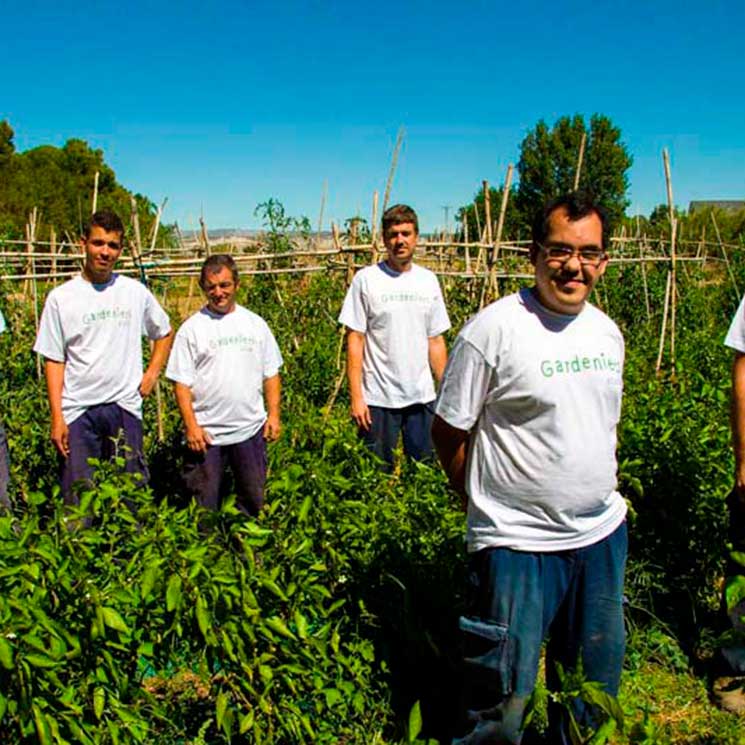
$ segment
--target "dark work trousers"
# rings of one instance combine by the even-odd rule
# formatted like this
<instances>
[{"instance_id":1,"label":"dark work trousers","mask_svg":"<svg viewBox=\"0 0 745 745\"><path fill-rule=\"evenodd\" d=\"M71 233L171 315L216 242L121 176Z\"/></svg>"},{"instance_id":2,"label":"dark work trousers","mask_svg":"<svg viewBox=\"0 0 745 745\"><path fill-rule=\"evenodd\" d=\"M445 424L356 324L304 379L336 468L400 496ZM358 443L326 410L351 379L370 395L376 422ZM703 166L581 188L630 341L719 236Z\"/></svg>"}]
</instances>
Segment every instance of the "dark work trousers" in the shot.
<instances>
[{"instance_id":1,"label":"dark work trousers","mask_svg":"<svg viewBox=\"0 0 745 745\"><path fill-rule=\"evenodd\" d=\"M125 472L130 473L138 473L142 475L142 484L146 484L149 476L143 453L143 433L141 420L114 403L92 406L68 426L69 455L61 462L61 485L65 504L78 504L79 500L73 488L76 481L92 481L93 468L88 462L89 457L108 461L118 454L125 458Z\"/></svg>"},{"instance_id":2,"label":"dark work trousers","mask_svg":"<svg viewBox=\"0 0 745 745\"><path fill-rule=\"evenodd\" d=\"M242 442L222 446L210 445L205 453L198 453L188 450L185 457L183 476L187 491L205 508L215 510L219 507L225 469L229 464L235 481L237 508L249 516L256 516L264 504L264 488L267 470L267 452L262 428L255 435Z\"/></svg>"},{"instance_id":3,"label":"dark work trousers","mask_svg":"<svg viewBox=\"0 0 745 745\"><path fill-rule=\"evenodd\" d=\"M403 435L404 454L417 461L430 460L433 456L433 446L431 436L431 429L433 417L433 403L423 404L419 403L398 409L373 406L369 406L372 423L369 430L360 429L359 434L369 449L385 462L385 471L391 472L393 464L393 451L397 444L399 435Z\"/></svg>"}]
</instances>

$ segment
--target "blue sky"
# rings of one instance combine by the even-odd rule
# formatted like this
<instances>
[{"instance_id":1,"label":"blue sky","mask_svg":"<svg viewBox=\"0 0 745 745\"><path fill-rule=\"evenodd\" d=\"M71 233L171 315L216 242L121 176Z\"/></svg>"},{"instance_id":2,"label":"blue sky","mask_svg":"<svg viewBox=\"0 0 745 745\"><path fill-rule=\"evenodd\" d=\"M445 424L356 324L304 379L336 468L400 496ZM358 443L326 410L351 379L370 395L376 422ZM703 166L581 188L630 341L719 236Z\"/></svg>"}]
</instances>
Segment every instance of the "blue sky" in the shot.
<instances>
[{"instance_id":1,"label":"blue sky","mask_svg":"<svg viewBox=\"0 0 745 745\"><path fill-rule=\"evenodd\" d=\"M254 206L270 197L281 199L290 215L306 215L316 224L324 182L329 182L325 224L360 212L369 217L374 189L383 190L399 125L407 130L391 198L413 204L427 230L443 224L445 204L453 210L471 199L483 179L500 184L509 163L516 163L522 137L542 118L551 123L561 115L604 113L619 127L635 162L630 172L630 211L647 213L666 198L660 150L670 150L676 204L704 198L745 198L744 2L600 2L596 3L396 2L359 3L287 2L80 3L0 0L5 73L0 88L0 115L14 126L18 150L79 137L102 149L123 184L158 201L170 198L165 219L193 228L202 209L209 227L258 227Z\"/></svg>"}]
</instances>

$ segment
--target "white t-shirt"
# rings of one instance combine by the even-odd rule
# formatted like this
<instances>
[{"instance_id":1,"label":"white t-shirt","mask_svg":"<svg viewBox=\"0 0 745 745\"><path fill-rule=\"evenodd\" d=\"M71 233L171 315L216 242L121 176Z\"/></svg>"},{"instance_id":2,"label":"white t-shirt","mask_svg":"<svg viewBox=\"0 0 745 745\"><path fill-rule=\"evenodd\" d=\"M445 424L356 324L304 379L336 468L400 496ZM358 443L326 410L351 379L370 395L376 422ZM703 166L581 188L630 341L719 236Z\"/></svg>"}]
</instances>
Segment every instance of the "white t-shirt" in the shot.
<instances>
[{"instance_id":1,"label":"white t-shirt","mask_svg":"<svg viewBox=\"0 0 745 745\"><path fill-rule=\"evenodd\" d=\"M227 445L244 441L257 433L267 418L263 398L263 381L276 375L283 362L277 343L268 326L262 317L237 304L232 312L225 314L215 314L205 307L185 321L177 333L166 370L166 377L191 389L195 416L198 424L206 430L214 445Z\"/></svg>"},{"instance_id":2,"label":"white t-shirt","mask_svg":"<svg viewBox=\"0 0 745 745\"><path fill-rule=\"evenodd\" d=\"M402 408L413 404L430 402L436 397L429 362L429 338L439 336L451 327L439 283L434 273L413 263L410 270L398 274L382 262L376 265L363 268L355 275L348 291L338 320L349 329L365 334L365 340L362 371L362 385L365 402L369 405L392 408Z\"/></svg>"},{"instance_id":3,"label":"white t-shirt","mask_svg":"<svg viewBox=\"0 0 745 745\"><path fill-rule=\"evenodd\" d=\"M725 345L745 354L745 296L741 301L737 311L732 320L724 342Z\"/></svg>"},{"instance_id":4,"label":"white t-shirt","mask_svg":"<svg viewBox=\"0 0 745 745\"><path fill-rule=\"evenodd\" d=\"M170 320L150 291L139 282L125 276L114 274L108 283L101 285L94 284L79 276L52 290L45 303L34 351L53 361L65 363L62 403L63 418L68 425L93 405L115 403L138 418L142 417L142 402L139 389L143 373L141 336L154 340L164 337L170 330Z\"/></svg>"},{"instance_id":5,"label":"white t-shirt","mask_svg":"<svg viewBox=\"0 0 745 745\"><path fill-rule=\"evenodd\" d=\"M605 314L587 303L577 316L558 315L542 307L528 289L494 302L472 319L461 331L452 350L436 405L436 413L453 427L471 432L466 482L468 496L468 551L497 546L528 551L552 551L573 549L593 544L613 532L625 517L626 504L616 489L616 426L620 418L624 345L620 330Z\"/></svg>"}]
</instances>

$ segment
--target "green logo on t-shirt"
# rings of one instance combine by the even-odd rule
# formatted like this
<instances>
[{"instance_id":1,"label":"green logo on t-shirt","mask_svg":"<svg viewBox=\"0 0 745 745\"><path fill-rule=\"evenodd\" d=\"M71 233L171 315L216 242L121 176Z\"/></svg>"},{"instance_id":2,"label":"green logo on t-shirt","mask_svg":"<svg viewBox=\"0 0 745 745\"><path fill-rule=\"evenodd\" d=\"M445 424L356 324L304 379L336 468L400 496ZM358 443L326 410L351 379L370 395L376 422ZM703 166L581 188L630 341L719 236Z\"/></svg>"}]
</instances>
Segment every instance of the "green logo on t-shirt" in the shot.
<instances>
[{"instance_id":1,"label":"green logo on t-shirt","mask_svg":"<svg viewBox=\"0 0 745 745\"><path fill-rule=\"evenodd\" d=\"M84 313L82 317L83 324L87 325L103 321L117 321L122 322L131 320L132 314L131 309L123 308L117 306L111 309L104 309L88 313Z\"/></svg>"},{"instance_id":2,"label":"green logo on t-shirt","mask_svg":"<svg viewBox=\"0 0 745 745\"><path fill-rule=\"evenodd\" d=\"M425 303L430 302L432 297L415 292L395 292L391 293L384 293L380 296L383 303L396 302L404 302Z\"/></svg>"},{"instance_id":3,"label":"green logo on t-shirt","mask_svg":"<svg viewBox=\"0 0 745 745\"><path fill-rule=\"evenodd\" d=\"M591 357L575 355L575 356L567 359L547 360L542 360L540 364L541 373L544 377L549 378L555 375L577 374L579 373L608 371L621 373L621 364L619 360L607 356L603 352L599 356Z\"/></svg>"},{"instance_id":4,"label":"green logo on t-shirt","mask_svg":"<svg viewBox=\"0 0 745 745\"><path fill-rule=\"evenodd\" d=\"M228 347L238 346L242 349L251 349L256 345L257 341L254 337L250 337L240 333L227 336L220 336L209 340L209 346L213 349L218 349Z\"/></svg>"}]
</instances>

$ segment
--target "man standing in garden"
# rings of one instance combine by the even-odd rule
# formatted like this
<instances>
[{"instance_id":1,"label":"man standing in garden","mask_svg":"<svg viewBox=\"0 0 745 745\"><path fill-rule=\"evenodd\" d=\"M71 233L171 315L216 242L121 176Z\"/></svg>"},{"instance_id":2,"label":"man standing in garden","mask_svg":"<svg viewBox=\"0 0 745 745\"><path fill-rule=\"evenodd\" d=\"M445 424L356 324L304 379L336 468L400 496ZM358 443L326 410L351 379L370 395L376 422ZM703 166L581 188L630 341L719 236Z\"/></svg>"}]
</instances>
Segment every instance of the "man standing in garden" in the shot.
<instances>
[{"instance_id":1,"label":"man standing in garden","mask_svg":"<svg viewBox=\"0 0 745 745\"><path fill-rule=\"evenodd\" d=\"M436 274L412 262L419 232L417 215L410 206L396 205L389 208L382 217L382 232L387 255L384 261L362 269L356 274L347 293L339 318L347 329L347 374L350 392L352 417L364 442L385 464L386 470L392 470L393 450L402 432L404 453L417 460L430 459L433 451L431 438L432 406L435 396L432 372L439 384L447 361L447 352L443 334L451 327Z\"/></svg>"},{"instance_id":2,"label":"man standing in garden","mask_svg":"<svg viewBox=\"0 0 745 745\"><path fill-rule=\"evenodd\" d=\"M741 558L745 555L745 299L743 299L732 321L724 343L735 352L732 371L731 421L733 447L735 460L735 485L727 500L729 519L728 538L734 552ZM718 656L719 674L713 685L713 697L716 703L726 710L741 714L745 713L745 612L745 566L730 555L727 562L725 590L722 602L734 634L732 639L720 651ZM727 588L731 588L728 598Z\"/></svg>"},{"instance_id":3,"label":"man standing in garden","mask_svg":"<svg viewBox=\"0 0 745 745\"><path fill-rule=\"evenodd\" d=\"M184 467L185 485L201 506L211 509L218 509L225 466L230 465L236 485L237 507L246 514L256 516L263 505L267 465L266 442L276 440L280 433L280 383L279 370L283 362L277 343L266 322L260 316L235 303L240 281L236 264L230 255L213 255L206 259L201 270L200 283L208 304L188 319L178 331L165 375L174 382L175 395L183 419L188 450Z\"/></svg>"},{"instance_id":4,"label":"man standing in garden","mask_svg":"<svg viewBox=\"0 0 745 745\"><path fill-rule=\"evenodd\" d=\"M62 487L65 503L79 502L72 485L79 480L90 481L93 470L87 459L109 459L118 452L126 457L126 472L141 474L143 481L147 481L148 474L143 452L142 399L151 393L167 357L171 341L171 329L168 317L149 290L139 282L112 271L123 250L124 227L119 217L108 209L92 214L81 243L85 255L82 273L49 293L44 307L34 350L45 357L45 371L51 415L51 438L62 459ZM154 342L150 362L143 374L142 333Z\"/></svg>"},{"instance_id":5,"label":"man standing in garden","mask_svg":"<svg viewBox=\"0 0 745 745\"><path fill-rule=\"evenodd\" d=\"M520 743L524 709L534 688L543 641L548 638L547 671L549 687L560 688L557 663L566 671L581 665L585 679L600 682L607 693L617 694L625 646L622 598L627 547L626 504L616 489L616 427L620 417L624 342L616 324L586 300L607 266L608 225L604 210L588 198L573 192L550 202L533 223L531 255L536 285L492 303L462 328L453 348L436 405L433 435L438 454L454 488L467 500L469 565L466 614L459 619L463 645L465 715L459 744ZM549 709L550 743L570 743L566 713ZM592 724L596 714L576 700L573 712L580 724Z\"/></svg>"}]
</instances>

